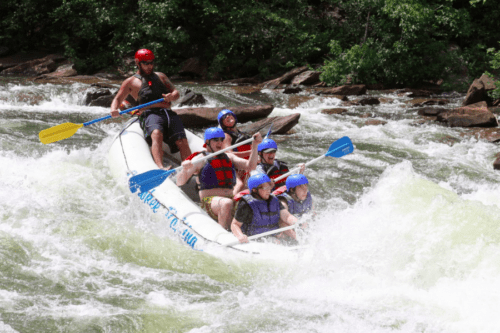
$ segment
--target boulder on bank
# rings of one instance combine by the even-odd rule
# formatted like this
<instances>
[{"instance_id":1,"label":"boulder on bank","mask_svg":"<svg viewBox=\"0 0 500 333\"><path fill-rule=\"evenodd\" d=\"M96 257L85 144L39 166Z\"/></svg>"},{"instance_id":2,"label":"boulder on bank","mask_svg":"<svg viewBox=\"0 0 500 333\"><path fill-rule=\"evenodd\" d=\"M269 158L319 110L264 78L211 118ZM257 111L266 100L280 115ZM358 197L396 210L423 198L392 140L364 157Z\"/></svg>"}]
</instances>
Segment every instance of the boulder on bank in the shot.
<instances>
[{"instance_id":1,"label":"boulder on bank","mask_svg":"<svg viewBox=\"0 0 500 333\"><path fill-rule=\"evenodd\" d=\"M112 94L110 90L109 89L101 88L96 88L98 89L93 89L87 92L84 99L83 104L86 105L97 106L93 104L98 99L101 97L106 96L111 96ZM108 107L111 105L109 103ZM114 98L114 96L111 97Z\"/></svg>"},{"instance_id":2,"label":"boulder on bank","mask_svg":"<svg viewBox=\"0 0 500 333\"><path fill-rule=\"evenodd\" d=\"M61 77L67 77L76 76L77 72L74 68L74 64L70 63L66 64L61 65L54 70L56 71L47 74L43 74L42 77L52 77L56 78Z\"/></svg>"},{"instance_id":3,"label":"boulder on bank","mask_svg":"<svg viewBox=\"0 0 500 333\"><path fill-rule=\"evenodd\" d=\"M300 74L294 77L291 82L292 85L312 85L320 82L319 77L322 72L318 71L305 71Z\"/></svg>"},{"instance_id":4,"label":"boulder on bank","mask_svg":"<svg viewBox=\"0 0 500 333\"><path fill-rule=\"evenodd\" d=\"M52 72L58 68L60 63L66 59L62 55L52 54L45 57L24 62L20 63L16 65L3 70L0 74L5 75L13 75L32 76L36 76Z\"/></svg>"},{"instance_id":5,"label":"boulder on bank","mask_svg":"<svg viewBox=\"0 0 500 333\"><path fill-rule=\"evenodd\" d=\"M433 92L429 90L415 89L409 88L406 88L398 90L397 89L396 93L398 96L402 96L407 95L407 97L414 98L429 98L432 96Z\"/></svg>"},{"instance_id":6,"label":"boulder on bank","mask_svg":"<svg viewBox=\"0 0 500 333\"><path fill-rule=\"evenodd\" d=\"M258 77L252 77L250 78L243 78L228 80L221 82L222 85L228 84L241 85L245 85L258 84L259 82L260 81L256 78Z\"/></svg>"},{"instance_id":7,"label":"boulder on bank","mask_svg":"<svg viewBox=\"0 0 500 333\"><path fill-rule=\"evenodd\" d=\"M280 84L290 83L293 78L298 75L308 70L308 66L301 66L303 67L296 68L286 73L280 77L263 83L262 89L273 89L277 88Z\"/></svg>"},{"instance_id":8,"label":"boulder on bank","mask_svg":"<svg viewBox=\"0 0 500 333\"><path fill-rule=\"evenodd\" d=\"M404 103L411 105L413 107L419 107L437 105L444 105L448 103L448 101L444 99L436 99L430 98L432 99L419 98L415 98L413 99Z\"/></svg>"},{"instance_id":9,"label":"boulder on bank","mask_svg":"<svg viewBox=\"0 0 500 333\"><path fill-rule=\"evenodd\" d=\"M318 94L323 95L345 95L343 96L352 95L365 95L367 91L367 89L366 85L344 85L344 86L322 89L318 92Z\"/></svg>"},{"instance_id":10,"label":"boulder on bank","mask_svg":"<svg viewBox=\"0 0 500 333\"><path fill-rule=\"evenodd\" d=\"M239 130L248 133L253 133L260 132L264 137L270 129L268 128L272 125L271 134L285 134L293 128L298 122L300 118L300 113L296 113L288 116L281 116L266 118L255 122L250 124L243 125L238 127Z\"/></svg>"},{"instance_id":11,"label":"boulder on bank","mask_svg":"<svg viewBox=\"0 0 500 333\"><path fill-rule=\"evenodd\" d=\"M186 106L198 105L202 105L206 103L206 99L204 98L202 94L195 93L191 90L187 90L184 95L181 99L178 105L179 107Z\"/></svg>"},{"instance_id":12,"label":"boulder on bank","mask_svg":"<svg viewBox=\"0 0 500 333\"><path fill-rule=\"evenodd\" d=\"M465 99L462 106L472 105L470 104L475 104L482 101L487 101L489 100L487 92L496 89L495 81L487 75L483 74L479 79L474 80L469 88Z\"/></svg>"},{"instance_id":13,"label":"boulder on bank","mask_svg":"<svg viewBox=\"0 0 500 333\"><path fill-rule=\"evenodd\" d=\"M243 123L248 121L266 117L273 111L274 107L273 105L248 105L244 106L224 107L208 107L190 108L174 109L181 119L185 127L192 128L200 128L218 125L217 118L220 111L224 109L229 109L235 113L239 123Z\"/></svg>"},{"instance_id":14,"label":"boulder on bank","mask_svg":"<svg viewBox=\"0 0 500 333\"><path fill-rule=\"evenodd\" d=\"M447 123L451 127L498 127L498 122L496 116L489 110L485 101L483 101L478 103L443 112L439 113L436 120Z\"/></svg>"},{"instance_id":15,"label":"boulder on bank","mask_svg":"<svg viewBox=\"0 0 500 333\"><path fill-rule=\"evenodd\" d=\"M418 111L418 115L422 116L431 117L437 117L440 113L445 112L446 112L446 109L441 108L437 108L425 107L419 110Z\"/></svg>"}]
</instances>

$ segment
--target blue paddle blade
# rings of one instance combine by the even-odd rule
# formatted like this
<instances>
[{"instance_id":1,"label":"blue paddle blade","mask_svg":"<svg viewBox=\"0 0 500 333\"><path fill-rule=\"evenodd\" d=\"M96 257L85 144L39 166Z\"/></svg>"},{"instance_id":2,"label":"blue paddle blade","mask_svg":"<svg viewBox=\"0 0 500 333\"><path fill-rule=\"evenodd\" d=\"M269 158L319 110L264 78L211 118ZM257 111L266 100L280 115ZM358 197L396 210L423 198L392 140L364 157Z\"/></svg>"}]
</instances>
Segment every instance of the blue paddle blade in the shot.
<instances>
[{"instance_id":1,"label":"blue paddle blade","mask_svg":"<svg viewBox=\"0 0 500 333\"><path fill-rule=\"evenodd\" d=\"M326 156L339 158L345 155L352 153L354 149L353 145L349 137L345 136L333 142L329 148L329 151L325 154Z\"/></svg>"},{"instance_id":2,"label":"blue paddle blade","mask_svg":"<svg viewBox=\"0 0 500 333\"><path fill-rule=\"evenodd\" d=\"M272 131L273 123L271 123L271 126L270 126L268 131L267 134L264 139L266 139L271 135Z\"/></svg>"},{"instance_id":3,"label":"blue paddle blade","mask_svg":"<svg viewBox=\"0 0 500 333\"><path fill-rule=\"evenodd\" d=\"M138 175L134 176L129 179L129 186L132 193L135 193L138 189L141 193L146 192L162 184L171 174L175 172L175 170L163 170L157 169L155 170L151 170Z\"/></svg>"}]
</instances>

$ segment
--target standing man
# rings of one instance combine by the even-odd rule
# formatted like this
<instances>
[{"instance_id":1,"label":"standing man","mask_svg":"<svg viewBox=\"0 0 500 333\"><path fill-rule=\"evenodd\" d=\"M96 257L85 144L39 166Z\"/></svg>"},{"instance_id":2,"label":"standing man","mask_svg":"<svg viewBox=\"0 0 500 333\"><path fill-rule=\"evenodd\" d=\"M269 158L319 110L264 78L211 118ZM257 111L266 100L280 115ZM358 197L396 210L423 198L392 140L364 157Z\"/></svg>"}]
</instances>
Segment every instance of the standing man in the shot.
<instances>
[{"instance_id":1,"label":"standing man","mask_svg":"<svg viewBox=\"0 0 500 333\"><path fill-rule=\"evenodd\" d=\"M140 109L134 114L138 115L146 140L151 146L151 150L153 158L158 167L163 169L163 155L162 142L168 144L172 153L180 151L181 159L185 160L191 153L182 122L176 113L171 110L171 102L179 99L179 93L164 73L153 71L155 57L152 51L145 49L139 49L135 55L135 62L138 68L136 74L124 81L121 86L111 105L111 117L119 117L119 107L129 94L141 104L147 103L163 97L164 101L153 105L145 109Z\"/></svg>"}]
</instances>

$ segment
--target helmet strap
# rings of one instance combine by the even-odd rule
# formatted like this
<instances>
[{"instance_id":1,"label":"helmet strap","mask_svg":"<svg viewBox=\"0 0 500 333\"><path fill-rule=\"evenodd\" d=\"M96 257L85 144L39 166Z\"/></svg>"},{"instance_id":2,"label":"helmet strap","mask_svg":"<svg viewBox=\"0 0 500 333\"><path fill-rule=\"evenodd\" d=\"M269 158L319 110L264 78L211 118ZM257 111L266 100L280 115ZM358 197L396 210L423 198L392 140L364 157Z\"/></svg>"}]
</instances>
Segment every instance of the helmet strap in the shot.
<instances>
[{"instance_id":1,"label":"helmet strap","mask_svg":"<svg viewBox=\"0 0 500 333\"><path fill-rule=\"evenodd\" d=\"M211 140L212 139L208 140L205 142L207 151L211 152L212 154L214 151L211 146L210 143L211 145Z\"/></svg>"}]
</instances>

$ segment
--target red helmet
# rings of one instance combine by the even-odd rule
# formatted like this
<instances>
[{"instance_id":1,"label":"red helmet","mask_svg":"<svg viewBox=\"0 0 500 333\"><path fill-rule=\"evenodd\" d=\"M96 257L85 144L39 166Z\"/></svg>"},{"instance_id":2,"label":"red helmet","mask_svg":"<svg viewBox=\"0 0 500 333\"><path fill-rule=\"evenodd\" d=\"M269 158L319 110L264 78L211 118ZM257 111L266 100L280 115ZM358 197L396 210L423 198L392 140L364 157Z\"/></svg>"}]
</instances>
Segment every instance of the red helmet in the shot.
<instances>
[{"instance_id":1,"label":"red helmet","mask_svg":"<svg viewBox=\"0 0 500 333\"><path fill-rule=\"evenodd\" d=\"M153 53L153 52L147 49L139 49L135 54L135 59L137 59L139 61L148 61L156 59Z\"/></svg>"}]
</instances>

